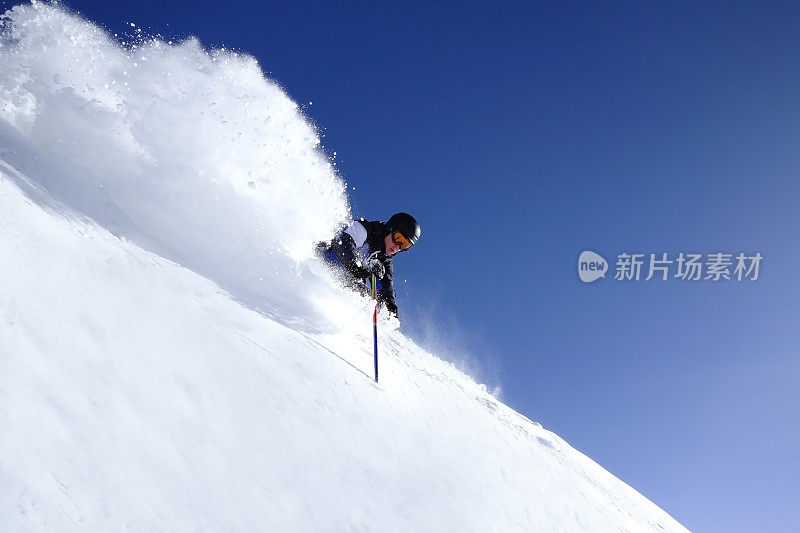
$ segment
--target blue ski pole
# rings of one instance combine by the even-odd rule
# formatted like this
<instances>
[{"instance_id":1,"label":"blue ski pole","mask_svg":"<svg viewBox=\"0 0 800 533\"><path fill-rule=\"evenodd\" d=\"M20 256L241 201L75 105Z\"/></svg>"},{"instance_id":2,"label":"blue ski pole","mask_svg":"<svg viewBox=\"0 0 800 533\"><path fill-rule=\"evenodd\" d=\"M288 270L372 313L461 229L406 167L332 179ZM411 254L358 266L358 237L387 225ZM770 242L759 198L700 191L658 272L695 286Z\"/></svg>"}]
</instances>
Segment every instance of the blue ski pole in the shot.
<instances>
[{"instance_id":1,"label":"blue ski pole","mask_svg":"<svg viewBox=\"0 0 800 533\"><path fill-rule=\"evenodd\" d=\"M374 274L371 276L372 290L372 299L376 301L373 317L374 348L374 359L375 381L378 382L378 349L377 326L377 319L378 305L376 297L376 277Z\"/></svg>"}]
</instances>

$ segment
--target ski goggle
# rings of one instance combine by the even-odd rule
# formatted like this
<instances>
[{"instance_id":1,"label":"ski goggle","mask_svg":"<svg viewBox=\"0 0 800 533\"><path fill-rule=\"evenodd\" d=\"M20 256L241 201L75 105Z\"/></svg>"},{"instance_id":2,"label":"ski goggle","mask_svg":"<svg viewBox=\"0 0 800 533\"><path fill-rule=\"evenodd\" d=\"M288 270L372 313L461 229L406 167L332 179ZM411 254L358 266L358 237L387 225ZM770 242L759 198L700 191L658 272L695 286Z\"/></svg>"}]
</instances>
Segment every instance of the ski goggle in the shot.
<instances>
[{"instance_id":1,"label":"ski goggle","mask_svg":"<svg viewBox=\"0 0 800 533\"><path fill-rule=\"evenodd\" d=\"M401 251L405 251L409 249L413 244L400 232L392 232L392 239L395 244L400 247Z\"/></svg>"}]
</instances>

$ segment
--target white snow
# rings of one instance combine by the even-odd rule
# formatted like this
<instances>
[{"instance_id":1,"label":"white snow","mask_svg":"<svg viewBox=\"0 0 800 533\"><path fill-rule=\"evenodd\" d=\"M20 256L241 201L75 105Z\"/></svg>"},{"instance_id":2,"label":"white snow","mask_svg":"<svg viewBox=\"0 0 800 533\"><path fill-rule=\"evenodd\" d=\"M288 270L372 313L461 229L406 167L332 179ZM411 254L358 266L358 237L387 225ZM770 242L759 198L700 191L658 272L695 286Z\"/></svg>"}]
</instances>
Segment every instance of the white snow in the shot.
<instances>
[{"instance_id":1,"label":"white snow","mask_svg":"<svg viewBox=\"0 0 800 533\"><path fill-rule=\"evenodd\" d=\"M173 531L686 531L669 515L556 436L491 397L485 387L418 347L387 318L380 320L381 383L372 382L371 304L339 288L311 255L312 243L328 237L349 215L345 188L319 146L319 135L282 90L264 77L254 59L225 50L205 51L195 39L172 45L153 39L125 49L98 27L58 7L34 2L5 14L0 39L0 531L114 531L123 529Z\"/></svg>"}]
</instances>

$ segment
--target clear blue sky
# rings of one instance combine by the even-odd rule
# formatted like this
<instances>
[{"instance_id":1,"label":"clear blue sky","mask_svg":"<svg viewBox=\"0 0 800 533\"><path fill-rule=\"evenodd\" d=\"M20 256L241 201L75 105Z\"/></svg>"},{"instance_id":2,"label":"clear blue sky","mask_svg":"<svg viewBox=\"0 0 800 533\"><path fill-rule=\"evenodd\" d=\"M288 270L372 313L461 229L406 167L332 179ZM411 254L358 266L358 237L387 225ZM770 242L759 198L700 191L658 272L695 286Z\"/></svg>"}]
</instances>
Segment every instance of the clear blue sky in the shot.
<instances>
[{"instance_id":1,"label":"clear blue sky","mask_svg":"<svg viewBox=\"0 0 800 533\"><path fill-rule=\"evenodd\" d=\"M554 431L667 510L693 531L800 531L800 458L800 306L798 302L800 161L800 4L789 2L478 3L420 3L202 2L101 2L73 0L66 4L113 31L123 32L126 21L172 38L195 34L207 47L224 45L255 55L267 73L283 86L323 130L325 148L336 156L357 214L384 219L399 209L417 214L424 228L418 247L396 260L397 277L407 280L398 299L405 329L430 345L467 349L481 379L503 387L503 401ZM584 248L596 250L613 262L619 252L760 252L764 258L757 282L618 282L610 278L585 286L576 277L576 259Z\"/></svg>"}]
</instances>

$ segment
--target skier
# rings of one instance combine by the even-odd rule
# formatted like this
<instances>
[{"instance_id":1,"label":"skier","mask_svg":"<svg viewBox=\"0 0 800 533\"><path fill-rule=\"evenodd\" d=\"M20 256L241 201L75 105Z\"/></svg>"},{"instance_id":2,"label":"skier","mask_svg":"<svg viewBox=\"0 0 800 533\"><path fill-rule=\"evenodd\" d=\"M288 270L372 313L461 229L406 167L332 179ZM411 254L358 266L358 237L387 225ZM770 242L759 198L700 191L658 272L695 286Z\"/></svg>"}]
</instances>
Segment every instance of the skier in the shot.
<instances>
[{"instance_id":1,"label":"skier","mask_svg":"<svg viewBox=\"0 0 800 533\"><path fill-rule=\"evenodd\" d=\"M342 271L347 278L350 287L367 293L367 285L362 282L374 274L377 281L378 300L384 303L388 311L396 316L398 312L395 297L393 278L394 273L392 260L395 255L412 247L418 241L421 231L420 226L414 217L406 213L395 213L387 222L360 220L354 221L331 241L319 243L318 252L327 263Z\"/></svg>"}]
</instances>

